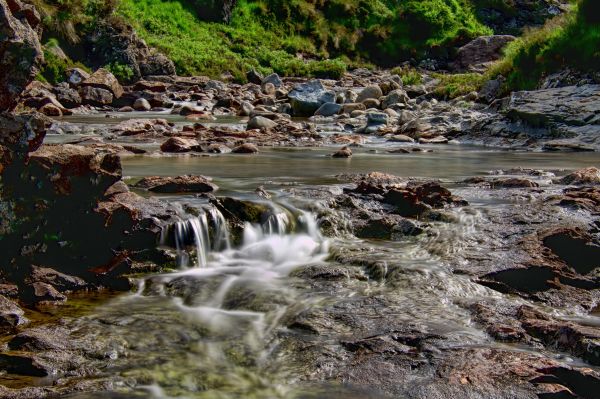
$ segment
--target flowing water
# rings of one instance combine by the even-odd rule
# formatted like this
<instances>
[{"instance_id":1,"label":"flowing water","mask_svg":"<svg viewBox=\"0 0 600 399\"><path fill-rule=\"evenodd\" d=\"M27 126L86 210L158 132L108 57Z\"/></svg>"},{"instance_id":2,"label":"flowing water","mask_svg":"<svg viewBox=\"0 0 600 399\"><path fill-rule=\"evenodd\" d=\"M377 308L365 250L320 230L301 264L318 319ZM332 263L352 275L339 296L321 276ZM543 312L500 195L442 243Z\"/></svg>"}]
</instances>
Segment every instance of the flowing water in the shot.
<instances>
[{"instance_id":1,"label":"flowing water","mask_svg":"<svg viewBox=\"0 0 600 399\"><path fill-rule=\"evenodd\" d=\"M510 152L463 146L433 146L434 152L404 155L386 154L389 145L375 142L354 151L356 156L345 161L326 157L333 149L266 149L256 156L229 155L205 157L180 156L176 157L133 156L124 158L124 173L130 180L152 175L202 174L213 177L220 190L218 194L265 202L253 192L260 185L274 195L267 203L271 211L261 224L245 224L241 239L235 240L220 212L202 199L191 196L161 196L163 200L195 207L198 212L163 231L161 244L177 253L177 269L172 272L140 279L137 292L121 296L100 307L92 314L74 321L79 335L112 341L113 348L105 375L118 377L111 389L125 393L98 394L97 397L204 398L237 398L364 397L335 385L313 386L301 378L307 365L285 350L289 321L302 314L318 312L333 304L371 320L373 329L382 324L422 326L451 338L446 345L497 345L473 324L469 313L458 304L464 301L500 298L501 294L474 283L469 278L452 273L453 265L448 263L469 244L478 241L478 226L489 207L506 205L496 199L491 201L476 190L457 190L474 206L454 211L455 223L435 224L432 234L392 242L358 240L343 229L328 238L318 230L320 203L307 196L294 195L298 189L318 187L341 191L341 183L335 175L379 171L407 177L427 177L440 179L450 185L464 178L518 166L553 170L559 173L600 163L600 155ZM357 258L356 273L365 278L348 279L334 288L308 284L300 275L316 267L338 266L340 257L351 257ZM367 278L361 263L365 258L379 267L383 279ZM380 309L357 306L366 297L380 299L386 306ZM63 135L49 138L55 142L66 141ZM75 398L94 397L87 395L69 396ZM323 347L330 345L324 337Z\"/></svg>"}]
</instances>

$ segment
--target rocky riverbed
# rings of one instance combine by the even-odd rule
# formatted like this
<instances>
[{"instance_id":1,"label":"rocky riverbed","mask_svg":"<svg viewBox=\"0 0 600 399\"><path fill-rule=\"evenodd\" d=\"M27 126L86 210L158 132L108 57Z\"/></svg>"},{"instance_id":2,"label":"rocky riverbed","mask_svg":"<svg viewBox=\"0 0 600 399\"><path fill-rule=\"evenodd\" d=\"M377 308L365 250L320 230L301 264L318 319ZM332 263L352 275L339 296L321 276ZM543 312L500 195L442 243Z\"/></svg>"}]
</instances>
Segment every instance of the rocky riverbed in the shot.
<instances>
[{"instance_id":1,"label":"rocky riverbed","mask_svg":"<svg viewBox=\"0 0 600 399\"><path fill-rule=\"evenodd\" d=\"M0 71L25 71L10 82L2 81L0 127L0 327L0 397L11 398L235 398L239 397L276 398L595 398L600 387L600 249L599 90L595 79L551 76L542 89L495 100L493 81L482 91L449 101L436 97L431 73L421 70L423 84L406 86L390 71L353 70L338 81L262 76L250 70L247 85L170 74L154 76L139 68L144 79L124 88L108 70L69 70L67 82L54 87L32 80L42 59L37 38L40 17L34 9L15 0L0 3L7 38L0 50ZM14 52L27 55L17 69Z\"/></svg>"}]
</instances>

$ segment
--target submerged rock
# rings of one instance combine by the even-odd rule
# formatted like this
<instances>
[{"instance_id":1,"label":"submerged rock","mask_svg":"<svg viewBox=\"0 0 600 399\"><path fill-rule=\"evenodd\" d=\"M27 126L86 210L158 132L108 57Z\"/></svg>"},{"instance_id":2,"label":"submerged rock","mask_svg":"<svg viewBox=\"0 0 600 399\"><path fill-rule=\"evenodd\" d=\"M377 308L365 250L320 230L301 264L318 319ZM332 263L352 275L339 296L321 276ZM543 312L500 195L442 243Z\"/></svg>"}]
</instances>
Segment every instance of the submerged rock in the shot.
<instances>
[{"instance_id":1,"label":"submerged rock","mask_svg":"<svg viewBox=\"0 0 600 399\"><path fill-rule=\"evenodd\" d=\"M156 176L144 178L135 184L133 187L145 189L149 191L160 193L181 193L185 192L202 193L209 193L218 190L218 187L207 178L203 176L191 175L182 175L184 176L172 177L162 177Z\"/></svg>"}]
</instances>

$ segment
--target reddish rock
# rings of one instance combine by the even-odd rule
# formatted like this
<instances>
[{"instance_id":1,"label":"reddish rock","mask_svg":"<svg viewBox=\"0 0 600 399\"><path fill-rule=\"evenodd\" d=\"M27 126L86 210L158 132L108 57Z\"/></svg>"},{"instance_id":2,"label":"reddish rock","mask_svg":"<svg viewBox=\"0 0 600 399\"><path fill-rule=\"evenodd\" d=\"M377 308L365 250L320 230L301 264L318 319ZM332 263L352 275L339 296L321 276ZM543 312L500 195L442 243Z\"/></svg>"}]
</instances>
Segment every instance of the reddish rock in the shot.
<instances>
[{"instance_id":1,"label":"reddish rock","mask_svg":"<svg viewBox=\"0 0 600 399\"><path fill-rule=\"evenodd\" d=\"M197 140L191 139L187 139L179 137L172 137L163 143L160 148L162 152L171 153L184 153L188 152L195 151L201 152L202 150Z\"/></svg>"},{"instance_id":2,"label":"reddish rock","mask_svg":"<svg viewBox=\"0 0 600 399\"><path fill-rule=\"evenodd\" d=\"M258 148L256 145L249 143L245 143L237 147L232 150L233 153L242 154L255 154L259 152Z\"/></svg>"},{"instance_id":3,"label":"reddish rock","mask_svg":"<svg viewBox=\"0 0 600 399\"><path fill-rule=\"evenodd\" d=\"M583 185L595 185L600 184L600 169L593 167L589 167L574 172L562 178L560 181L561 184L570 185L582 186Z\"/></svg>"}]
</instances>

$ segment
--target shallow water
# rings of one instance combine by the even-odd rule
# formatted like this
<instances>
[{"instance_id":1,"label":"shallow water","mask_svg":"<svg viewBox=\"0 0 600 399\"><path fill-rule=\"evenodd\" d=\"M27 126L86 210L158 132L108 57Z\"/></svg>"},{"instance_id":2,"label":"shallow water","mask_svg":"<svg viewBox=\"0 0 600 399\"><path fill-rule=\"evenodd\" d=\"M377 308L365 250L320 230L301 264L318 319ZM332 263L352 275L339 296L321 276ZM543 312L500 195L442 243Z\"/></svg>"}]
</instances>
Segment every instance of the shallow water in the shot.
<instances>
[{"instance_id":1,"label":"shallow water","mask_svg":"<svg viewBox=\"0 0 600 399\"><path fill-rule=\"evenodd\" d=\"M471 320L470 314L457 302L501 298L500 294L452 272L451 255L462 251L465 244L477 239L478 226L487 207L499 205L472 191L461 192L475 207L453 210L457 223L434 225L435 234L396 242L358 240L346 234L325 238L316 228L315 216L301 210L319 207L308 198L293 198L288 189L344 184L336 175L377 171L407 177L435 178L452 184L465 178L516 167L552 170L559 176L571 170L600 164L600 154L537 153L492 150L488 148L453 145L428 147L434 152L407 154L387 154L386 150L401 146L377 143L354 149L352 159L333 159L328 156L334 148L300 149L262 149L259 155L179 156L129 156L123 158L124 175L133 180L145 176L195 174L210 176L221 189L218 194L257 199L252 192L261 185L274 194L273 208L280 210L261 226L247 225L241 245L204 245L204 233L179 242L180 257L180 270L168 274L140 279L137 293L124 295L96 309L95 313L74 320L79 335L100 337L105 344L112 339L111 360L104 374L115 378L114 393L72 395L68 398L313 398L377 397L375 393L331 384L315 385L298 380L305 366L279 347L288 330L285 323L303 312L325 309L333 303L353 309L352 303L366 297L379 298L386 304L384 309L359 309L377 326L383 317L396 325L408 324L421 326L448 337L447 346L475 345L496 346ZM357 254L357 261L367 253L370 261L380 261L388 275L384 280L366 279L349 280L332 291L308 284L295 276L298 271L316 265L336 265L335 253ZM164 201L186 202L203 209L207 206L205 201L194 196L163 196ZM74 123L113 123L97 117L80 117L69 120ZM53 136L48 142L65 142L71 137ZM597 317L587 316L592 325ZM363 268L357 265L357 273L363 273ZM294 228L289 219L297 218Z\"/></svg>"}]
</instances>

